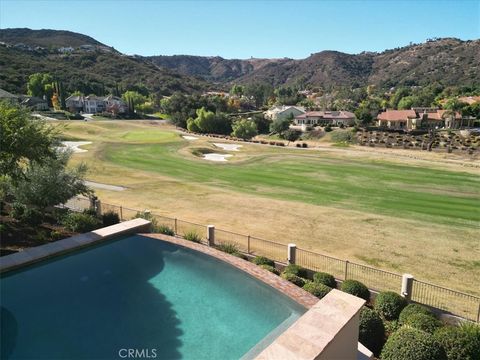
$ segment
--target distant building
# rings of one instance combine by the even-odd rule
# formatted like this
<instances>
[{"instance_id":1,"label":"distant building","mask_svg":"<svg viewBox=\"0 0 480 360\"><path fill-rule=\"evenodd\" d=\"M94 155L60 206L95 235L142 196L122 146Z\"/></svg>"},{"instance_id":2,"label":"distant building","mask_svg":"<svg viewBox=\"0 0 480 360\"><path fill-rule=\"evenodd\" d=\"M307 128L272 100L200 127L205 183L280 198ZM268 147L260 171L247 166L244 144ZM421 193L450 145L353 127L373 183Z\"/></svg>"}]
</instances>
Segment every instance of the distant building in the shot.
<instances>
[{"instance_id":1,"label":"distant building","mask_svg":"<svg viewBox=\"0 0 480 360\"><path fill-rule=\"evenodd\" d=\"M26 107L27 107L32 110L42 111L46 111L49 110L48 102L42 98L29 96L22 96L21 99L21 104Z\"/></svg>"},{"instance_id":2,"label":"distant building","mask_svg":"<svg viewBox=\"0 0 480 360\"><path fill-rule=\"evenodd\" d=\"M72 47L61 47L57 49L59 51L57 52L64 53L70 53L74 51L74 48Z\"/></svg>"},{"instance_id":3,"label":"distant building","mask_svg":"<svg viewBox=\"0 0 480 360\"><path fill-rule=\"evenodd\" d=\"M100 97L93 95L89 95L84 98L84 112L93 114L105 111L106 107L105 99L104 97Z\"/></svg>"},{"instance_id":4,"label":"distant building","mask_svg":"<svg viewBox=\"0 0 480 360\"><path fill-rule=\"evenodd\" d=\"M125 113L128 111L128 107L126 103L120 98L112 95L110 95L104 98L105 104L105 110L110 113L117 114Z\"/></svg>"},{"instance_id":5,"label":"distant building","mask_svg":"<svg viewBox=\"0 0 480 360\"><path fill-rule=\"evenodd\" d=\"M353 113L346 111L310 111L295 117L295 125L299 125L303 127L309 126L322 125L331 125L335 126L344 125L344 126L353 125L355 122L356 117Z\"/></svg>"},{"instance_id":6,"label":"distant building","mask_svg":"<svg viewBox=\"0 0 480 360\"><path fill-rule=\"evenodd\" d=\"M127 105L121 98L111 95L105 97L101 97L93 95L88 96L71 96L66 99L66 107L70 112L77 113L82 111L86 113L91 113L93 114L103 112L108 112L116 114L126 113L128 109Z\"/></svg>"},{"instance_id":7,"label":"distant building","mask_svg":"<svg viewBox=\"0 0 480 360\"><path fill-rule=\"evenodd\" d=\"M305 113L305 109L304 107L296 106L288 106L282 105L284 106L275 106L264 112L265 119L266 118L270 120L285 119L291 117L295 118L297 116Z\"/></svg>"},{"instance_id":8,"label":"distant building","mask_svg":"<svg viewBox=\"0 0 480 360\"><path fill-rule=\"evenodd\" d=\"M460 97L457 99L461 102L466 103L470 105L474 104L475 103L479 103L480 101L480 96L467 96L465 97Z\"/></svg>"},{"instance_id":9,"label":"distant building","mask_svg":"<svg viewBox=\"0 0 480 360\"><path fill-rule=\"evenodd\" d=\"M462 126L462 115L458 112L452 114L447 110L440 110L436 108L413 108L410 110L387 110L377 115L377 125L380 127L385 127L390 129L409 130L436 128L458 128Z\"/></svg>"},{"instance_id":10,"label":"distant building","mask_svg":"<svg viewBox=\"0 0 480 360\"><path fill-rule=\"evenodd\" d=\"M0 101L3 100L5 100L16 103L19 102L20 98L19 96L12 94L2 89L0 89Z\"/></svg>"},{"instance_id":11,"label":"distant building","mask_svg":"<svg viewBox=\"0 0 480 360\"><path fill-rule=\"evenodd\" d=\"M69 111L73 113L78 113L83 110L84 106L84 96L72 95L66 99L66 106L68 110Z\"/></svg>"},{"instance_id":12,"label":"distant building","mask_svg":"<svg viewBox=\"0 0 480 360\"><path fill-rule=\"evenodd\" d=\"M379 127L385 127L391 129L405 130L414 129L417 127L417 122L418 118L417 113L413 110L387 110L378 114L377 118L377 122Z\"/></svg>"}]
</instances>

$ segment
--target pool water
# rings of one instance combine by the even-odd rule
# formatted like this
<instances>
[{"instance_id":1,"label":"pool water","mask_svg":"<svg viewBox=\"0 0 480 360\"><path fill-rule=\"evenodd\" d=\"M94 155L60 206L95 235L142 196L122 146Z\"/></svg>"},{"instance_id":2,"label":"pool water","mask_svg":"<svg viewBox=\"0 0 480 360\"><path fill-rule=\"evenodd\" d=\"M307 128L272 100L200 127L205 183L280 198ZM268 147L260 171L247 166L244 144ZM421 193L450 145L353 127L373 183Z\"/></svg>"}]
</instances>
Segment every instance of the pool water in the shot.
<instances>
[{"instance_id":1,"label":"pool water","mask_svg":"<svg viewBox=\"0 0 480 360\"><path fill-rule=\"evenodd\" d=\"M1 299L1 359L120 359L129 354L137 358L176 359L235 359L252 357L260 348L251 349L265 338L273 340L271 333L280 326L287 327L305 312L304 308L274 289L221 261L201 253L147 237L133 236L106 243L6 274L0 279ZM264 339L262 346L269 345Z\"/></svg>"}]
</instances>

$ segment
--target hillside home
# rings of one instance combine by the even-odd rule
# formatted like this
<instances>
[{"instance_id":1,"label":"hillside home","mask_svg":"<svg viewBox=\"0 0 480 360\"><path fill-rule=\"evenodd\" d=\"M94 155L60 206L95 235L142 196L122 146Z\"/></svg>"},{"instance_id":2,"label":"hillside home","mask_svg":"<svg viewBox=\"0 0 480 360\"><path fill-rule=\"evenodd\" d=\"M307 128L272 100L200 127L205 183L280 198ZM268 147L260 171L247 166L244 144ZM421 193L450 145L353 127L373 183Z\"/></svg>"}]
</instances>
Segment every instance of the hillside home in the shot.
<instances>
[{"instance_id":1,"label":"hillside home","mask_svg":"<svg viewBox=\"0 0 480 360\"><path fill-rule=\"evenodd\" d=\"M72 95L66 99L66 106L68 110L69 111L73 113L78 113L83 110L84 106L84 97L82 96L76 96Z\"/></svg>"},{"instance_id":2,"label":"hillside home","mask_svg":"<svg viewBox=\"0 0 480 360\"><path fill-rule=\"evenodd\" d=\"M125 113L128 111L128 107L126 103L120 98L112 95L110 95L104 98L105 106L105 110L110 113L114 114L118 114Z\"/></svg>"},{"instance_id":3,"label":"hillside home","mask_svg":"<svg viewBox=\"0 0 480 360\"><path fill-rule=\"evenodd\" d=\"M416 112L413 110L387 110L378 114L377 119L377 125L380 127L385 127L390 129L407 130L416 129L417 127L418 118Z\"/></svg>"},{"instance_id":4,"label":"hillside home","mask_svg":"<svg viewBox=\"0 0 480 360\"><path fill-rule=\"evenodd\" d=\"M264 113L265 118L266 118L273 121L279 119L286 119L291 117L295 118L297 116L305 113L305 109L303 107L297 106L288 106L282 105L284 106L275 106L271 108L265 112Z\"/></svg>"},{"instance_id":5,"label":"hillside home","mask_svg":"<svg viewBox=\"0 0 480 360\"><path fill-rule=\"evenodd\" d=\"M19 100L19 96L12 94L2 89L0 89L0 101L4 100L7 101L14 103L17 103Z\"/></svg>"},{"instance_id":6,"label":"hillside home","mask_svg":"<svg viewBox=\"0 0 480 360\"><path fill-rule=\"evenodd\" d=\"M100 97L93 95L89 95L84 98L84 111L87 113L91 113L93 114L105 111L106 108L105 99L104 97Z\"/></svg>"},{"instance_id":7,"label":"hillside home","mask_svg":"<svg viewBox=\"0 0 480 360\"><path fill-rule=\"evenodd\" d=\"M26 107L27 107L32 110L41 111L45 111L49 110L48 102L42 98L30 96L22 96L22 99L21 104Z\"/></svg>"},{"instance_id":8,"label":"hillside home","mask_svg":"<svg viewBox=\"0 0 480 360\"><path fill-rule=\"evenodd\" d=\"M350 112L346 111L310 111L295 117L295 125L299 125L303 127L309 126L322 125L329 125L338 126L342 125L346 126L354 124L356 119L354 114Z\"/></svg>"}]
</instances>

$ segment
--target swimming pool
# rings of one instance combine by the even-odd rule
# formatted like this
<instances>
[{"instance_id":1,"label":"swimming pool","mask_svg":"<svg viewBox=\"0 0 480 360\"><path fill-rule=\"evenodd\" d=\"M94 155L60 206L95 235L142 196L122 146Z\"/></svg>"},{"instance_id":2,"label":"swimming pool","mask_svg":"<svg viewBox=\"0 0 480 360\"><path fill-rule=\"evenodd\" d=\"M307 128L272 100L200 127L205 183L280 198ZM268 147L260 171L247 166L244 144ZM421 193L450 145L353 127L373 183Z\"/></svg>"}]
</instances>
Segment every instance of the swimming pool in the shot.
<instances>
[{"instance_id":1,"label":"swimming pool","mask_svg":"<svg viewBox=\"0 0 480 360\"><path fill-rule=\"evenodd\" d=\"M272 340L279 328L286 328L307 310L274 289L226 263L204 254L159 240L136 235L108 242L2 275L0 280L2 321L2 358L69 359L106 359L125 358L132 353L138 358L177 359L235 359L252 357Z\"/></svg>"}]
</instances>

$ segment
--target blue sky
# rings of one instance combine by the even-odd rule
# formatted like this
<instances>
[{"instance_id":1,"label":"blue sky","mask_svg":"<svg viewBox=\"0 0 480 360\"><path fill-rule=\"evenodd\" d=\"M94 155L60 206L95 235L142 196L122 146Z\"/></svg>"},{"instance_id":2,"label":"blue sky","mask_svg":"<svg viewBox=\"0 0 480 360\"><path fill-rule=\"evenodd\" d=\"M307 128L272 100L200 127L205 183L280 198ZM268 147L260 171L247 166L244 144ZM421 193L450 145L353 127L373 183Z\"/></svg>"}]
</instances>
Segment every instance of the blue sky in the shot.
<instances>
[{"instance_id":1,"label":"blue sky","mask_svg":"<svg viewBox=\"0 0 480 360\"><path fill-rule=\"evenodd\" d=\"M434 1L421 0L399 1L231 1L184 1L124 0L44 1L0 0L0 28L20 27L58 29L74 31L88 35L127 54L156 55L188 54L193 55L218 55L226 58L277 57L306 58L312 53L324 50L335 50L351 53L358 53L362 51L380 51L423 41L433 37L457 37L464 40L480 38L480 0Z\"/></svg>"}]
</instances>

